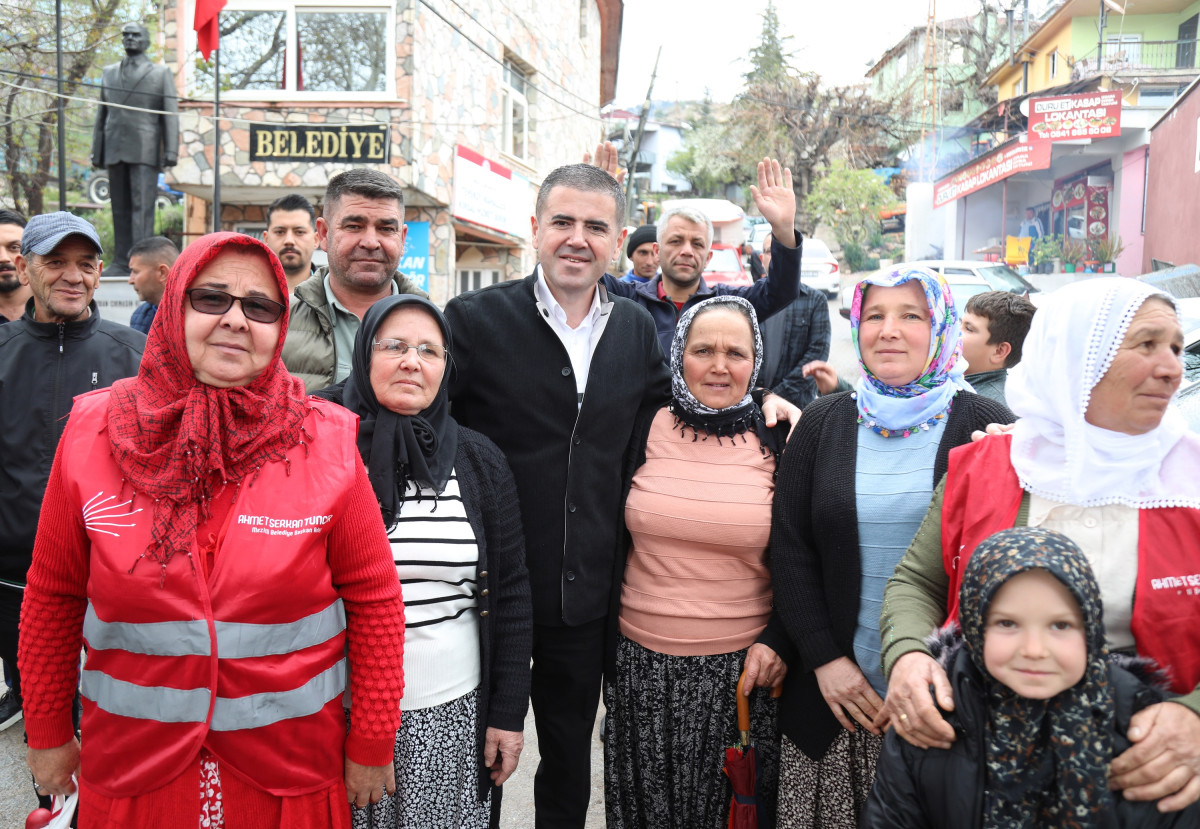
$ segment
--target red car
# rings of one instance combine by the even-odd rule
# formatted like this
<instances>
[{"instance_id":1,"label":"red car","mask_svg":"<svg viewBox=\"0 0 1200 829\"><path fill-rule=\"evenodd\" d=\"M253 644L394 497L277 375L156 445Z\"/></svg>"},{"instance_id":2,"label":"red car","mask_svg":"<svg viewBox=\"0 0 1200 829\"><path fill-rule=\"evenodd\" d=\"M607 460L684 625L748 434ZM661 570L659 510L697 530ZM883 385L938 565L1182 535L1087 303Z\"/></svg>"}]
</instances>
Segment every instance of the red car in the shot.
<instances>
[{"instance_id":1,"label":"red car","mask_svg":"<svg viewBox=\"0 0 1200 829\"><path fill-rule=\"evenodd\" d=\"M749 272L745 269L738 247L726 244L716 243L712 245L712 256L702 276L709 285L724 284L741 287L751 285L753 281Z\"/></svg>"}]
</instances>

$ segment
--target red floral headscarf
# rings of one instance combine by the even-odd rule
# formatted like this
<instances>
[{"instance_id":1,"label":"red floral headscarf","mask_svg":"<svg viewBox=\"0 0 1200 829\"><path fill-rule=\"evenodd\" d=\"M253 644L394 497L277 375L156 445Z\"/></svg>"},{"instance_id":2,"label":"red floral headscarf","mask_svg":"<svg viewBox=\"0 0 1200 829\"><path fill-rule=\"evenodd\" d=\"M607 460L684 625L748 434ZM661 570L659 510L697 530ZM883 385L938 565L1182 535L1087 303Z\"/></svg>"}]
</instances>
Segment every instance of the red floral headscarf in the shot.
<instances>
[{"instance_id":1,"label":"red floral headscarf","mask_svg":"<svg viewBox=\"0 0 1200 829\"><path fill-rule=\"evenodd\" d=\"M285 303L289 292L280 261L262 242L243 234L223 232L207 235L188 246L174 264L149 335L137 377L115 382L110 395L108 433L114 459L135 491L154 498L151 543L140 556L155 559L164 571L171 557L180 552L190 556L200 522L207 516L210 497L226 482L239 482L270 461L283 460L287 449L301 442L306 400L303 382L289 374L280 357L288 326L288 311L281 318L279 339L271 362L249 385L220 389L197 381L187 350L184 326L186 290L205 267L226 251L260 252L270 265Z\"/></svg>"}]
</instances>

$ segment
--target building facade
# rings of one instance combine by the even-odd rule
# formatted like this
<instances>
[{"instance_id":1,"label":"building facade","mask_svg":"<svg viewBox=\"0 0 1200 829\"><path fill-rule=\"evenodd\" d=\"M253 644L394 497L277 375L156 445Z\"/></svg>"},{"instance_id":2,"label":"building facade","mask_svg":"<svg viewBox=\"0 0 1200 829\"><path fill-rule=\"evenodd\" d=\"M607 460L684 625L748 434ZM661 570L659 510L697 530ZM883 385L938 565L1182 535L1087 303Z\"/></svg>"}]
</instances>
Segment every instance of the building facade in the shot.
<instances>
[{"instance_id":1,"label":"building facade","mask_svg":"<svg viewBox=\"0 0 1200 829\"><path fill-rule=\"evenodd\" d=\"M175 69L180 95L181 136L179 164L168 173L170 184L187 193L186 232L190 237L213 229L213 181L220 169L221 228L255 233L265 228L265 206L288 191L304 194L319 207L328 180L341 170L368 165L386 172L404 186L409 235L401 270L424 284L439 304L465 290L527 274L533 267L530 218L541 177L557 166L578 161L603 135L600 109L614 94L622 10L622 0L581 0L577 3L536 4L530 0L431 2L427 0L326 0L319 5L297 0L230 0L221 14L219 149L213 117L214 64L202 62L196 51L192 0L168 0L163 10L164 60Z\"/></svg>"}]
</instances>

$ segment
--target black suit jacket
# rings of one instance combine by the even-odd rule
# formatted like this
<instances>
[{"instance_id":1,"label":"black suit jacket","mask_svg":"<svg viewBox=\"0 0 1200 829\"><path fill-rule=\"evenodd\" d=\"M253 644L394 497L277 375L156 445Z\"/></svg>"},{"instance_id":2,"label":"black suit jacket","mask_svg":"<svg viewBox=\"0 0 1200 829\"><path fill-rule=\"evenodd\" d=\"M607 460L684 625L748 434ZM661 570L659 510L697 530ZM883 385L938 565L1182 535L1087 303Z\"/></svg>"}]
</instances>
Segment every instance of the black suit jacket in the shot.
<instances>
[{"instance_id":1,"label":"black suit jacket","mask_svg":"<svg viewBox=\"0 0 1200 829\"><path fill-rule=\"evenodd\" d=\"M445 310L454 338L450 394L455 420L490 437L506 455L514 475L523 521L535 623L543 625L579 625L605 617L614 584L622 492L622 461L639 411L658 407L669 398L669 375L649 313L635 303L600 291L608 319L592 358L582 405L577 405L576 384L568 353L549 323L540 317L534 290L536 274L523 280L500 283L451 299Z\"/></svg>"},{"instance_id":2,"label":"black suit jacket","mask_svg":"<svg viewBox=\"0 0 1200 829\"><path fill-rule=\"evenodd\" d=\"M159 169L176 163L178 152L179 130L177 110L177 95L173 77L168 67L153 63L143 56L136 64L132 73L122 80L120 62L105 67L102 73L101 101L93 131L92 162L95 167L106 167L121 163L149 165ZM105 106L106 102L154 111L148 112Z\"/></svg>"}]
</instances>

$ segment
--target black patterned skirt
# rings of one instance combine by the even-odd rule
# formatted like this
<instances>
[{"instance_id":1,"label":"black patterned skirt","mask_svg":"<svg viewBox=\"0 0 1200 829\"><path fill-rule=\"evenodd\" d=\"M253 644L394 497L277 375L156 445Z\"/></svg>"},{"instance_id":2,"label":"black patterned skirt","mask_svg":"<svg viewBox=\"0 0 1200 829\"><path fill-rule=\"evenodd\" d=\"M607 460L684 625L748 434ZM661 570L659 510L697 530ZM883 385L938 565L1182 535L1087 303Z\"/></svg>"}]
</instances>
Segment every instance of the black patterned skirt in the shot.
<instances>
[{"instance_id":1,"label":"black patterned skirt","mask_svg":"<svg viewBox=\"0 0 1200 829\"><path fill-rule=\"evenodd\" d=\"M663 829L671 826L692 829L725 829L733 790L723 771L724 749L737 743L735 688L748 651L714 655L680 657L653 652L622 636L618 642L616 676L606 683L605 799L608 829ZM751 733L761 761L760 794L773 827L778 774L779 736L777 725L777 700L770 699L767 689L757 689L751 696Z\"/></svg>"},{"instance_id":2,"label":"black patterned skirt","mask_svg":"<svg viewBox=\"0 0 1200 829\"><path fill-rule=\"evenodd\" d=\"M860 726L852 733L842 729L819 762L814 761L786 737L782 737L782 757L779 790L778 819L780 829L855 829L874 783L877 762L883 748L883 737L872 734Z\"/></svg>"},{"instance_id":3,"label":"black patterned skirt","mask_svg":"<svg viewBox=\"0 0 1200 829\"><path fill-rule=\"evenodd\" d=\"M395 747L396 793L366 808L351 808L352 827L358 829L488 829L491 815L491 790L484 802L478 800L477 791L479 759L476 746L476 712L478 689L451 701L437 706L403 712L401 726L397 733Z\"/></svg>"}]
</instances>

